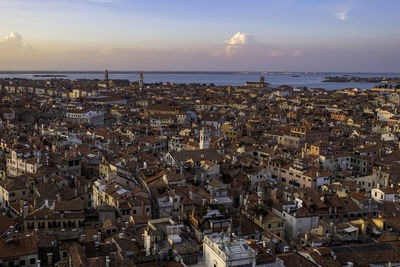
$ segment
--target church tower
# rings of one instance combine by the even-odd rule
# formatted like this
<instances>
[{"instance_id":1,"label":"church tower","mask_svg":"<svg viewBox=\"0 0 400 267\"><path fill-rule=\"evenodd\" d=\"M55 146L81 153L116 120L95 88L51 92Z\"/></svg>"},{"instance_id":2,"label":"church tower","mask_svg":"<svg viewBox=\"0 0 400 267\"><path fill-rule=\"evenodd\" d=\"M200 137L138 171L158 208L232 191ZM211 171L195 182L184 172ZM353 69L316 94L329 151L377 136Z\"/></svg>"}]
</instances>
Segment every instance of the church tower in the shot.
<instances>
[{"instance_id":1,"label":"church tower","mask_svg":"<svg viewBox=\"0 0 400 267\"><path fill-rule=\"evenodd\" d=\"M138 82L140 90L141 88L142 90L143 84L143 74L144 73L140 72Z\"/></svg>"},{"instance_id":2,"label":"church tower","mask_svg":"<svg viewBox=\"0 0 400 267\"><path fill-rule=\"evenodd\" d=\"M200 132L200 143L199 145L200 149L207 149L209 148L210 138L210 134L207 128L205 127L203 127Z\"/></svg>"},{"instance_id":3,"label":"church tower","mask_svg":"<svg viewBox=\"0 0 400 267\"><path fill-rule=\"evenodd\" d=\"M106 81L108 81L109 77L108 76L108 70L105 70L104 79Z\"/></svg>"}]
</instances>

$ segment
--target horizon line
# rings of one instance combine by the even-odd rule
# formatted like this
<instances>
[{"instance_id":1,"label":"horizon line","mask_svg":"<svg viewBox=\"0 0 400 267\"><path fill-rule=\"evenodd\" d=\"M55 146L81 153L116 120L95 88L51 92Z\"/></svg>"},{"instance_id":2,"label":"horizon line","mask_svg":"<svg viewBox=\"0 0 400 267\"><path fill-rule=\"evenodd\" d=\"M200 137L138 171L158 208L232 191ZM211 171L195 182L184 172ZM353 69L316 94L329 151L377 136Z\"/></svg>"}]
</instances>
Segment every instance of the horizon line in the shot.
<instances>
[{"instance_id":1,"label":"horizon line","mask_svg":"<svg viewBox=\"0 0 400 267\"><path fill-rule=\"evenodd\" d=\"M400 74L400 72L381 72L345 71L281 71L248 71L244 70L240 71L206 71L198 70L194 71L176 70L147 70L134 70L130 71L126 70L115 70L105 69L103 70L0 70L0 74L20 74L43 73L49 74L56 73L72 73L76 74L81 73L91 73L95 74L99 73L103 73L107 70L109 74L112 73L116 73L137 74L141 73L160 74L208 74L259 74L263 75L270 74L322 74L326 73L327 74L331 73L350 74Z\"/></svg>"}]
</instances>

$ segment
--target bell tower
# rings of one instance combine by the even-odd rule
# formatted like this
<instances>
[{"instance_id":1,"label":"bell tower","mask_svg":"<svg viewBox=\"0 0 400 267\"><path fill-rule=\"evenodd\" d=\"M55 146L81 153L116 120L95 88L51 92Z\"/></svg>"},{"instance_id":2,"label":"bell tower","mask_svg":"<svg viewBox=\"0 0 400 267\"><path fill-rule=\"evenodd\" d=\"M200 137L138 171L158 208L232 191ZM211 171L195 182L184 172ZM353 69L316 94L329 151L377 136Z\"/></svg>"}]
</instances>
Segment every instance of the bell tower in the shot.
<instances>
[{"instance_id":1,"label":"bell tower","mask_svg":"<svg viewBox=\"0 0 400 267\"><path fill-rule=\"evenodd\" d=\"M200 132L200 143L199 145L200 149L207 149L209 148L210 138L210 134L207 128L205 127L203 127Z\"/></svg>"}]
</instances>

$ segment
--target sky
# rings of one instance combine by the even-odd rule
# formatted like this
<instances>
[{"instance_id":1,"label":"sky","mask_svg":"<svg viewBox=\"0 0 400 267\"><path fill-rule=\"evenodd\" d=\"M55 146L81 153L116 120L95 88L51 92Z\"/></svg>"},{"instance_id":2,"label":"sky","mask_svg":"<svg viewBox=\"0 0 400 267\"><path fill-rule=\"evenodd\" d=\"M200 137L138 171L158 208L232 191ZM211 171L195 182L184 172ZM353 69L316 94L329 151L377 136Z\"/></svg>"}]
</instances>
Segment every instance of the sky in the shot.
<instances>
[{"instance_id":1,"label":"sky","mask_svg":"<svg viewBox=\"0 0 400 267\"><path fill-rule=\"evenodd\" d=\"M180 71L293 71L370 72L400 72L400 1L396 0L199 0L0 0L0 70L83 70Z\"/></svg>"}]
</instances>

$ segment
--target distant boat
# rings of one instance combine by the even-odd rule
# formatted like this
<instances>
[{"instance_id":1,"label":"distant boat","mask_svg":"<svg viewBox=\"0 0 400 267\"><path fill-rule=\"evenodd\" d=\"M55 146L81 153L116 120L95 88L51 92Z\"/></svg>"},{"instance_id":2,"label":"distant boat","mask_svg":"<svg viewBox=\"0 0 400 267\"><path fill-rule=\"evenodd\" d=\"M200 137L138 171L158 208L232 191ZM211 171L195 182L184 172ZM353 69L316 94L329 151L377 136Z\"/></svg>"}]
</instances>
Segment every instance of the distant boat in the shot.
<instances>
[{"instance_id":1,"label":"distant boat","mask_svg":"<svg viewBox=\"0 0 400 267\"><path fill-rule=\"evenodd\" d=\"M291 77L302 77L299 75L291 75Z\"/></svg>"}]
</instances>

